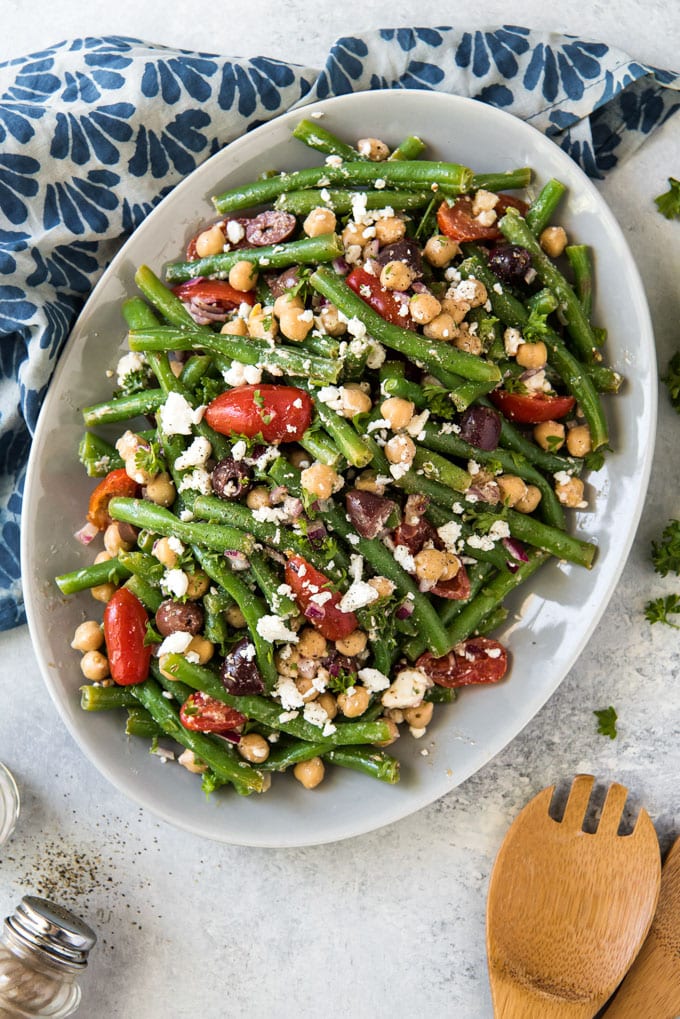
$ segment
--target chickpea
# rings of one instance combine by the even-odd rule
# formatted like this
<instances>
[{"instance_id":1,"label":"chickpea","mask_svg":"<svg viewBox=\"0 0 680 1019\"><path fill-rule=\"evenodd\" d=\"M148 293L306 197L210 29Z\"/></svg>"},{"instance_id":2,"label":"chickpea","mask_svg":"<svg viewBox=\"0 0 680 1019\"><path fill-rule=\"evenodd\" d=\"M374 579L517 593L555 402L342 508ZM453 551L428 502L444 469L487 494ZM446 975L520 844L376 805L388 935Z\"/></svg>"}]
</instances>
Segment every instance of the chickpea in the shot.
<instances>
[{"instance_id":1,"label":"chickpea","mask_svg":"<svg viewBox=\"0 0 680 1019\"><path fill-rule=\"evenodd\" d=\"M578 457L583 457L592 450L592 444L589 426L584 424L576 426L568 430L566 440L567 449L570 455Z\"/></svg>"},{"instance_id":2,"label":"chickpea","mask_svg":"<svg viewBox=\"0 0 680 1019\"><path fill-rule=\"evenodd\" d=\"M135 433L128 429L117 441L115 445L116 450L124 461L133 460L138 450L143 444L143 440Z\"/></svg>"},{"instance_id":3,"label":"chickpea","mask_svg":"<svg viewBox=\"0 0 680 1019\"><path fill-rule=\"evenodd\" d=\"M488 294L485 285L479 280L471 277L457 284L454 291L454 298L469 302L471 308L478 307L484 305L488 299Z\"/></svg>"},{"instance_id":4,"label":"chickpea","mask_svg":"<svg viewBox=\"0 0 680 1019\"><path fill-rule=\"evenodd\" d=\"M246 499L246 505L252 510L256 510L265 507L271 507L270 490L263 486L257 486L248 492Z\"/></svg>"},{"instance_id":5,"label":"chickpea","mask_svg":"<svg viewBox=\"0 0 680 1019\"><path fill-rule=\"evenodd\" d=\"M312 466L301 472L300 478L302 486L306 491L320 499L327 499L333 494L340 479L336 471L330 466L316 462Z\"/></svg>"},{"instance_id":6,"label":"chickpea","mask_svg":"<svg viewBox=\"0 0 680 1019\"><path fill-rule=\"evenodd\" d=\"M533 435L535 440L540 447L546 451L555 452L564 446L565 434L565 428L563 424L553 420L549 420L536 425L533 430Z\"/></svg>"},{"instance_id":7,"label":"chickpea","mask_svg":"<svg viewBox=\"0 0 680 1019\"><path fill-rule=\"evenodd\" d=\"M198 656L198 664L202 665L206 664L213 658L215 650L214 644L200 635L192 636L192 638L185 652L190 652Z\"/></svg>"},{"instance_id":8,"label":"chickpea","mask_svg":"<svg viewBox=\"0 0 680 1019\"><path fill-rule=\"evenodd\" d=\"M541 369L547 364L547 346L541 341L529 343L525 342L520 344L517 350L516 357L517 364L527 369Z\"/></svg>"},{"instance_id":9,"label":"chickpea","mask_svg":"<svg viewBox=\"0 0 680 1019\"><path fill-rule=\"evenodd\" d=\"M449 552L445 552L446 562L445 568L440 578L441 581L446 581L454 579L460 571L461 565L460 559L454 554Z\"/></svg>"},{"instance_id":10,"label":"chickpea","mask_svg":"<svg viewBox=\"0 0 680 1019\"><path fill-rule=\"evenodd\" d=\"M121 533L118 522L115 521L107 527L104 533L104 545L107 551L111 553L114 557L121 551L129 551L135 546L135 541L125 540Z\"/></svg>"},{"instance_id":11,"label":"chickpea","mask_svg":"<svg viewBox=\"0 0 680 1019\"><path fill-rule=\"evenodd\" d=\"M125 470L128 476L138 484L143 485L147 485L154 480L158 472L153 473L145 467L137 465L137 452L129 457L125 458ZM146 443L140 442L138 448L139 453L149 448Z\"/></svg>"},{"instance_id":12,"label":"chickpea","mask_svg":"<svg viewBox=\"0 0 680 1019\"><path fill-rule=\"evenodd\" d=\"M391 464L411 464L415 456L416 450L415 444L409 436L400 433L389 439L384 448L385 455Z\"/></svg>"},{"instance_id":13,"label":"chickpea","mask_svg":"<svg viewBox=\"0 0 680 1019\"><path fill-rule=\"evenodd\" d=\"M225 612L225 619L230 626L236 629L243 629L246 625L246 620L241 610L236 604L228 608Z\"/></svg>"},{"instance_id":14,"label":"chickpea","mask_svg":"<svg viewBox=\"0 0 680 1019\"><path fill-rule=\"evenodd\" d=\"M316 703L322 707L330 720L334 719L336 717L338 710L336 699L331 692L326 691L319 696Z\"/></svg>"},{"instance_id":15,"label":"chickpea","mask_svg":"<svg viewBox=\"0 0 680 1019\"><path fill-rule=\"evenodd\" d=\"M481 339L476 332L471 332L468 328L466 323L463 323L453 341L454 346L458 349L476 356L480 356L483 352L483 344Z\"/></svg>"},{"instance_id":16,"label":"chickpea","mask_svg":"<svg viewBox=\"0 0 680 1019\"><path fill-rule=\"evenodd\" d=\"M400 735L397 723L392 718L383 717L377 720L387 724L390 732L390 736L387 740L376 742L372 745L382 748L392 745L399 737Z\"/></svg>"},{"instance_id":17,"label":"chickpea","mask_svg":"<svg viewBox=\"0 0 680 1019\"><path fill-rule=\"evenodd\" d=\"M410 298L409 305L409 311L412 318L418 325L426 325L439 315L442 310L442 306L440 302L433 294L425 293L419 293L414 295Z\"/></svg>"},{"instance_id":18,"label":"chickpea","mask_svg":"<svg viewBox=\"0 0 680 1019\"><path fill-rule=\"evenodd\" d=\"M190 600L197 600L203 597L210 586L210 580L206 573L201 570L197 570L191 574L187 574L188 578L188 585L185 597Z\"/></svg>"},{"instance_id":19,"label":"chickpea","mask_svg":"<svg viewBox=\"0 0 680 1019\"><path fill-rule=\"evenodd\" d=\"M379 139L371 137L359 139L357 143L357 149L362 156L372 161L383 161L387 159L390 153L390 150L386 143Z\"/></svg>"},{"instance_id":20,"label":"chickpea","mask_svg":"<svg viewBox=\"0 0 680 1019\"><path fill-rule=\"evenodd\" d=\"M339 311L335 305L329 303L323 307L320 313L320 318L323 328L328 335L335 337L346 334L348 324L340 319Z\"/></svg>"},{"instance_id":21,"label":"chickpea","mask_svg":"<svg viewBox=\"0 0 680 1019\"><path fill-rule=\"evenodd\" d=\"M313 316L311 310L300 310L296 308L289 308L280 316L279 323L280 330L284 337L294 342L300 342L305 339L313 327Z\"/></svg>"},{"instance_id":22,"label":"chickpea","mask_svg":"<svg viewBox=\"0 0 680 1019\"><path fill-rule=\"evenodd\" d=\"M305 702L306 703L316 700L319 695L319 690L315 687L313 677L309 675L300 675L295 678L295 686ZM308 664L312 660L306 660Z\"/></svg>"},{"instance_id":23,"label":"chickpea","mask_svg":"<svg viewBox=\"0 0 680 1019\"><path fill-rule=\"evenodd\" d=\"M154 542L152 551L154 556L158 559L160 563L170 570L176 567L179 560L179 555L171 546L169 537L161 537Z\"/></svg>"},{"instance_id":24,"label":"chickpea","mask_svg":"<svg viewBox=\"0 0 680 1019\"><path fill-rule=\"evenodd\" d=\"M344 248L358 246L362 248L370 238L370 233L367 232L369 228L361 224L350 221L344 229L341 236Z\"/></svg>"},{"instance_id":25,"label":"chickpea","mask_svg":"<svg viewBox=\"0 0 680 1019\"><path fill-rule=\"evenodd\" d=\"M445 296L441 302L442 311L447 312L452 318L455 324L458 325L464 320L471 307L470 303L465 300L451 296Z\"/></svg>"},{"instance_id":26,"label":"chickpea","mask_svg":"<svg viewBox=\"0 0 680 1019\"><path fill-rule=\"evenodd\" d=\"M107 551L101 551L95 556L94 563L95 565L104 562L108 562L113 558L112 554Z\"/></svg>"},{"instance_id":27,"label":"chickpea","mask_svg":"<svg viewBox=\"0 0 680 1019\"><path fill-rule=\"evenodd\" d=\"M427 338L443 341L449 341L453 340L457 333L458 329L453 317L447 311L443 311L423 327L423 333Z\"/></svg>"},{"instance_id":28,"label":"chickpea","mask_svg":"<svg viewBox=\"0 0 680 1019\"><path fill-rule=\"evenodd\" d=\"M239 315L231 320L224 323L220 330L221 334L229 335L246 336L248 332L247 324Z\"/></svg>"},{"instance_id":29,"label":"chickpea","mask_svg":"<svg viewBox=\"0 0 680 1019\"><path fill-rule=\"evenodd\" d=\"M439 550L433 548L431 549L424 549L416 554L414 558L416 575L419 580L431 583L436 583L445 571L447 566L446 557L445 553Z\"/></svg>"},{"instance_id":30,"label":"chickpea","mask_svg":"<svg viewBox=\"0 0 680 1019\"><path fill-rule=\"evenodd\" d=\"M196 774L204 774L208 769L208 765L200 760L191 750L187 748L182 753L177 759L178 763L191 773Z\"/></svg>"},{"instance_id":31,"label":"chickpea","mask_svg":"<svg viewBox=\"0 0 680 1019\"><path fill-rule=\"evenodd\" d=\"M412 419L415 410L415 406L411 401L398 397L390 397L381 404L380 411L382 418L388 422L390 427L393 431L397 431L406 428Z\"/></svg>"},{"instance_id":32,"label":"chickpea","mask_svg":"<svg viewBox=\"0 0 680 1019\"><path fill-rule=\"evenodd\" d=\"M257 283L258 275L256 268L251 261L244 260L240 260L233 265L229 272L228 279L230 285L236 290L240 292L246 293L255 289Z\"/></svg>"},{"instance_id":33,"label":"chickpea","mask_svg":"<svg viewBox=\"0 0 680 1019\"><path fill-rule=\"evenodd\" d=\"M541 493L539 487L528 484L526 494L514 504L514 509L523 513L532 513L537 507L541 500Z\"/></svg>"},{"instance_id":34,"label":"chickpea","mask_svg":"<svg viewBox=\"0 0 680 1019\"><path fill-rule=\"evenodd\" d=\"M87 620L82 623L76 628L73 639L71 643L71 647L82 652L96 651L100 649L104 640L102 628L100 624L93 620Z\"/></svg>"},{"instance_id":35,"label":"chickpea","mask_svg":"<svg viewBox=\"0 0 680 1019\"><path fill-rule=\"evenodd\" d=\"M555 484L555 492L560 503L565 506L571 508L578 508L582 507L584 500L584 483L580 478L572 477L567 481Z\"/></svg>"},{"instance_id":36,"label":"chickpea","mask_svg":"<svg viewBox=\"0 0 680 1019\"><path fill-rule=\"evenodd\" d=\"M385 288L391 290L405 291L410 287L414 280L414 274L410 267L402 261L397 259L389 262L383 267L380 276L380 283Z\"/></svg>"},{"instance_id":37,"label":"chickpea","mask_svg":"<svg viewBox=\"0 0 680 1019\"><path fill-rule=\"evenodd\" d=\"M303 469L310 466L311 461L308 453L302 449L296 449L289 453L287 459L291 465L299 469Z\"/></svg>"},{"instance_id":38,"label":"chickpea","mask_svg":"<svg viewBox=\"0 0 680 1019\"><path fill-rule=\"evenodd\" d=\"M93 598L99 602L108 603L116 592L117 588L114 583L105 583L100 585L96 585L90 588L90 593Z\"/></svg>"},{"instance_id":39,"label":"chickpea","mask_svg":"<svg viewBox=\"0 0 680 1019\"><path fill-rule=\"evenodd\" d=\"M370 695L367 689L362 686L355 686L348 691L338 695L337 700L338 707L345 717L351 718L358 717L366 711L369 705L370 699Z\"/></svg>"},{"instance_id":40,"label":"chickpea","mask_svg":"<svg viewBox=\"0 0 680 1019\"><path fill-rule=\"evenodd\" d=\"M514 475L506 474L508 475L499 475L496 480L499 487L503 504L509 507L514 507L518 502L526 497L527 493L527 486L523 479Z\"/></svg>"},{"instance_id":41,"label":"chickpea","mask_svg":"<svg viewBox=\"0 0 680 1019\"><path fill-rule=\"evenodd\" d=\"M198 235L195 242L196 253L199 258L203 258L223 252L226 241L225 235L222 228L219 224L215 224Z\"/></svg>"},{"instance_id":42,"label":"chickpea","mask_svg":"<svg viewBox=\"0 0 680 1019\"><path fill-rule=\"evenodd\" d=\"M176 491L174 483L167 472L161 472L153 479L147 483L145 490L145 497L150 501L157 505L164 507L170 507L174 503L176 496Z\"/></svg>"},{"instance_id":43,"label":"chickpea","mask_svg":"<svg viewBox=\"0 0 680 1019\"><path fill-rule=\"evenodd\" d=\"M375 224L376 237L381 245L386 245L400 240L405 234L406 226L405 222L397 217L387 217L378 220Z\"/></svg>"},{"instance_id":44,"label":"chickpea","mask_svg":"<svg viewBox=\"0 0 680 1019\"><path fill-rule=\"evenodd\" d=\"M252 309L249 315L247 324L248 328L248 335L252 338L269 340L274 339L278 332L278 324L275 317L270 309L263 309L260 304L255 304Z\"/></svg>"},{"instance_id":45,"label":"chickpea","mask_svg":"<svg viewBox=\"0 0 680 1019\"><path fill-rule=\"evenodd\" d=\"M378 575L369 579L368 584L376 590L380 598L389 598L395 589L395 584L386 577Z\"/></svg>"},{"instance_id":46,"label":"chickpea","mask_svg":"<svg viewBox=\"0 0 680 1019\"><path fill-rule=\"evenodd\" d=\"M552 258L558 258L563 252L568 242L567 234L563 227L559 226L550 226L543 230L539 238L540 247Z\"/></svg>"},{"instance_id":47,"label":"chickpea","mask_svg":"<svg viewBox=\"0 0 680 1019\"><path fill-rule=\"evenodd\" d=\"M286 292L277 297L274 304L274 313L279 319L291 310L303 310L304 304L300 297L289 292Z\"/></svg>"},{"instance_id":48,"label":"chickpea","mask_svg":"<svg viewBox=\"0 0 680 1019\"><path fill-rule=\"evenodd\" d=\"M310 212L303 223L303 230L308 236L313 237L334 232L336 228L336 217L334 213L331 209L321 207L317 207Z\"/></svg>"},{"instance_id":49,"label":"chickpea","mask_svg":"<svg viewBox=\"0 0 680 1019\"><path fill-rule=\"evenodd\" d=\"M293 771L294 776L302 785L305 789L313 789L321 783L324 777L325 771L324 765L322 759L317 756L295 765Z\"/></svg>"},{"instance_id":50,"label":"chickpea","mask_svg":"<svg viewBox=\"0 0 680 1019\"><path fill-rule=\"evenodd\" d=\"M341 390L342 412L343 416L350 419L359 414L366 413L370 411L372 407L372 401L370 395L363 390L358 383L346 383Z\"/></svg>"},{"instance_id":51,"label":"chickpea","mask_svg":"<svg viewBox=\"0 0 680 1019\"><path fill-rule=\"evenodd\" d=\"M353 657L360 654L365 650L367 643L367 634L360 629L355 629L348 636L335 641L335 647L338 652L349 657Z\"/></svg>"},{"instance_id":52,"label":"chickpea","mask_svg":"<svg viewBox=\"0 0 680 1019\"><path fill-rule=\"evenodd\" d=\"M98 650L88 650L84 654L80 662L80 668L85 678L92 681L101 681L109 676L109 663L107 657Z\"/></svg>"},{"instance_id":53,"label":"chickpea","mask_svg":"<svg viewBox=\"0 0 680 1019\"><path fill-rule=\"evenodd\" d=\"M385 491L385 485L377 481L377 475L375 471L367 470L361 473L355 480L354 487L361 491L368 491L379 495L383 495Z\"/></svg>"},{"instance_id":54,"label":"chickpea","mask_svg":"<svg viewBox=\"0 0 680 1019\"><path fill-rule=\"evenodd\" d=\"M274 659L277 671L281 675L295 679L298 677L300 657L296 647L289 644L283 646L281 649L275 652Z\"/></svg>"},{"instance_id":55,"label":"chickpea","mask_svg":"<svg viewBox=\"0 0 680 1019\"><path fill-rule=\"evenodd\" d=\"M432 702L423 701L419 706L404 709L403 712L404 721L410 726L416 728L424 728L431 723L434 707Z\"/></svg>"},{"instance_id":56,"label":"chickpea","mask_svg":"<svg viewBox=\"0 0 680 1019\"><path fill-rule=\"evenodd\" d=\"M317 630L312 627L305 627L299 634L299 639L295 649L304 657L315 659L323 658L327 653L327 642L325 637Z\"/></svg>"},{"instance_id":57,"label":"chickpea","mask_svg":"<svg viewBox=\"0 0 680 1019\"><path fill-rule=\"evenodd\" d=\"M429 263L435 267L442 268L448 265L453 258L460 254L460 247L457 242L443 235L434 235L428 239L423 251L424 256Z\"/></svg>"},{"instance_id":58,"label":"chickpea","mask_svg":"<svg viewBox=\"0 0 680 1019\"><path fill-rule=\"evenodd\" d=\"M254 733L250 733L241 737L237 747L239 754L246 760L252 763L263 763L269 757L270 751L270 747L266 739L259 734Z\"/></svg>"}]
</instances>

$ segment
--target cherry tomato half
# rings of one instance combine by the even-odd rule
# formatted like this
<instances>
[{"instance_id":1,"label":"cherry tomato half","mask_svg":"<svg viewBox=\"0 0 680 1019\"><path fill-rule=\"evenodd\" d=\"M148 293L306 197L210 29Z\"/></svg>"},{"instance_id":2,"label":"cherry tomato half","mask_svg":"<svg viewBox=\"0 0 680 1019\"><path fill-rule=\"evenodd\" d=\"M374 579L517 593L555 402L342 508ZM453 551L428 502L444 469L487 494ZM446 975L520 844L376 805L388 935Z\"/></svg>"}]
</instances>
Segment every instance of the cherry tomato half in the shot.
<instances>
[{"instance_id":1,"label":"cherry tomato half","mask_svg":"<svg viewBox=\"0 0 680 1019\"><path fill-rule=\"evenodd\" d=\"M239 307L241 303L246 303L251 306L255 303L255 291L242 292L235 289L227 281L199 278L194 278L179 284L172 288L173 293L183 301L188 301L195 299L212 304L223 311L231 310Z\"/></svg>"},{"instance_id":2,"label":"cherry tomato half","mask_svg":"<svg viewBox=\"0 0 680 1019\"><path fill-rule=\"evenodd\" d=\"M138 484L128 476L124 468L119 468L108 473L90 495L87 517L88 521L100 530L105 530L112 521L108 511L108 506L111 499L115 497L133 497L137 494Z\"/></svg>"},{"instance_id":3,"label":"cherry tomato half","mask_svg":"<svg viewBox=\"0 0 680 1019\"><path fill-rule=\"evenodd\" d=\"M104 632L111 676L116 683L123 686L137 684L145 680L148 676L152 647L144 644L149 616L141 603L132 592L123 587L118 590L107 604L104 614Z\"/></svg>"},{"instance_id":4,"label":"cherry tomato half","mask_svg":"<svg viewBox=\"0 0 680 1019\"><path fill-rule=\"evenodd\" d=\"M382 287L378 277L369 273L363 268L357 267L350 272L345 281L350 288L387 322L408 329L413 329L413 324L410 314L400 315L401 304L392 291Z\"/></svg>"},{"instance_id":5,"label":"cherry tomato half","mask_svg":"<svg viewBox=\"0 0 680 1019\"><path fill-rule=\"evenodd\" d=\"M261 433L263 440L271 444L296 441L303 436L311 421L314 402L307 393L295 387L262 384L240 386L219 395L206 409L205 419L212 429L223 435L237 434L253 438Z\"/></svg>"},{"instance_id":6,"label":"cherry tomato half","mask_svg":"<svg viewBox=\"0 0 680 1019\"><path fill-rule=\"evenodd\" d=\"M508 658L506 649L498 641L485 637L472 637L458 645L445 656L438 658L434 657L431 652L426 652L417 659L416 667L420 669L437 685L451 688L474 684L495 683L504 677L508 667Z\"/></svg>"},{"instance_id":7,"label":"cherry tomato half","mask_svg":"<svg viewBox=\"0 0 680 1019\"><path fill-rule=\"evenodd\" d=\"M480 240L494 240L501 239L502 235L496 224L509 206L517 208L523 216L527 209L526 203L509 195L499 195L499 200L495 208L497 219L493 225L486 227L479 223L472 213L473 201L469 196L461 196L451 207L445 200L439 207L437 214L437 220L439 228L444 235L459 242L468 242Z\"/></svg>"},{"instance_id":8,"label":"cherry tomato half","mask_svg":"<svg viewBox=\"0 0 680 1019\"><path fill-rule=\"evenodd\" d=\"M576 402L573 396L551 396L542 394L528 395L513 393L500 389L488 394L493 403L498 407L508 420L523 424L536 424L546 421L562 418L572 410Z\"/></svg>"},{"instance_id":9,"label":"cherry tomato half","mask_svg":"<svg viewBox=\"0 0 680 1019\"><path fill-rule=\"evenodd\" d=\"M430 589L430 594L450 600L466 600L470 595L471 587L469 577L465 567L462 563L456 576L449 580L439 581Z\"/></svg>"},{"instance_id":10,"label":"cherry tomato half","mask_svg":"<svg viewBox=\"0 0 680 1019\"><path fill-rule=\"evenodd\" d=\"M218 700L200 691L195 691L189 696L180 709L180 719L183 726L188 729L194 731L217 733L223 733L232 731L245 723L247 719L242 713Z\"/></svg>"},{"instance_id":11,"label":"cherry tomato half","mask_svg":"<svg viewBox=\"0 0 680 1019\"><path fill-rule=\"evenodd\" d=\"M354 612L343 612L337 606L343 596L338 592L332 593L330 598L321 605L316 604L312 599L314 595L330 590L330 580L301 556L293 555L288 560L285 570L285 580L292 590L297 604L308 620L327 640L333 641L344 639L358 627L358 621Z\"/></svg>"}]
</instances>

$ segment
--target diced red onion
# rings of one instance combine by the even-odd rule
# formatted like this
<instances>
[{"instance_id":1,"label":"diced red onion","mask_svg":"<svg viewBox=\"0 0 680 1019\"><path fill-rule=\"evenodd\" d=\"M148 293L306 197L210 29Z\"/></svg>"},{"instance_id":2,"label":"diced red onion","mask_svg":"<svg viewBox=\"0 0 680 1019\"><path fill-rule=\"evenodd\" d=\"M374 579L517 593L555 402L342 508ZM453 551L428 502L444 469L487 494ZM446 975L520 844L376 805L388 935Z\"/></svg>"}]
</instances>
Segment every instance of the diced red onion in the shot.
<instances>
[{"instance_id":1,"label":"diced red onion","mask_svg":"<svg viewBox=\"0 0 680 1019\"><path fill-rule=\"evenodd\" d=\"M314 544L323 542L327 536L327 531L322 521L320 520L314 520L309 523L307 527L307 538Z\"/></svg>"},{"instance_id":2,"label":"diced red onion","mask_svg":"<svg viewBox=\"0 0 680 1019\"><path fill-rule=\"evenodd\" d=\"M270 500L273 505L276 505L282 503L288 495L288 491L287 487L283 485L279 485L274 487L271 491L270 496Z\"/></svg>"},{"instance_id":3,"label":"diced red onion","mask_svg":"<svg viewBox=\"0 0 680 1019\"><path fill-rule=\"evenodd\" d=\"M304 616L311 621L321 622L325 617L325 608L313 602L309 602L304 611Z\"/></svg>"},{"instance_id":4,"label":"diced red onion","mask_svg":"<svg viewBox=\"0 0 680 1019\"><path fill-rule=\"evenodd\" d=\"M474 484L467 490L467 494L475 497L480 501L492 504L500 501L500 490L496 481L491 480L479 485Z\"/></svg>"},{"instance_id":5,"label":"diced red onion","mask_svg":"<svg viewBox=\"0 0 680 1019\"><path fill-rule=\"evenodd\" d=\"M433 292L425 284L420 281L414 281L411 287L414 293L423 294L430 294Z\"/></svg>"},{"instance_id":6,"label":"diced red onion","mask_svg":"<svg viewBox=\"0 0 680 1019\"><path fill-rule=\"evenodd\" d=\"M246 556L241 552L237 550L224 550L224 556L228 561L233 571L242 571L248 569L250 564Z\"/></svg>"},{"instance_id":7,"label":"diced red onion","mask_svg":"<svg viewBox=\"0 0 680 1019\"><path fill-rule=\"evenodd\" d=\"M395 615L398 620L406 620L412 616L414 609L413 603L409 598L400 604L395 611Z\"/></svg>"},{"instance_id":8,"label":"diced red onion","mask_svg":"<svg viewBox=\"0 0 680 1019\"><path fill-rule=\"evenodd\" d=\"M336 273L344 276L348 274L350 270L350 266L344 257L338 257L332 261L332 266Z\"/></svg>"},{"instance_id":9,"label":"diced red onion","mask_svg":"<svg viewBox=\"0 0 680 1019\"><path fill-rule=\"evenodd\" d=\"M302 502L299 498L288 496L284 500L284 508L286 512L291 520L297 520L302 515L304 507Z\"/></svg>"},{"instance_id":10,"label":"diced red onion","mask_svg":"<svg viewBox=\"0 0 680 1019\"><path fill-rule=\"evenodd\" d=\"M523 544L517 540L511 537L502 538L502 543L504 547L514 559L519 562L528 562L529 558ZM513 572L518 568L514 563L508 563L508 568Z\"/></svg>"},{"instance_id":11,"label":"diced red onion","mask_svg":"<svg viewBox=\"0 0 680 1019\"><path fill-rule=\"evenodd\" d=\"M218 305L196 298L192 298L185 306L192 317L198 324L208 324L212 323L225 322L230 314Z\"/></svg>"},{"instance_id":12,"label":"diced red onion","mask_svg":"<svg viewBox=\"0 0 680 1019\"><path fill-rule=\"evenodd\" d=\"M228 742L232 744L238 744L241 739L241 734L234 730L229 730L223 732L219 734L221 736Z\"/></svg>"},{"instance_id":13,"label":"diced red onion","mask_svg":"<svg viewBox=\"0 0 680 1019\"><path fill-rule=\"evenodd\" d=\"M99 531L97 527L88 521L73 535L79 542L85 546L89 545L94 538L98 535Z\"/></svg>"}]
</instances>

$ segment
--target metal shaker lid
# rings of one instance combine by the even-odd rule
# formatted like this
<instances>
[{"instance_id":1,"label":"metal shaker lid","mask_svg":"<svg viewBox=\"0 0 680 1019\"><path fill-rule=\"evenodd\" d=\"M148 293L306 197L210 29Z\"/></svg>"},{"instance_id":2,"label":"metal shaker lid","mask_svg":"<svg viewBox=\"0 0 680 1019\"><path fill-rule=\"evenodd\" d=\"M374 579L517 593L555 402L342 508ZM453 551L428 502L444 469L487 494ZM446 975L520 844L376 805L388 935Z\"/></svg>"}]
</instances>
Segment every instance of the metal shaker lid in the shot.
<instances>
[{"instance_id":1,"label":"metal shaker lid","mask_svg":"<svg viewBox=\"0 0 680 1019\"><path fill-rule=\"evenodd\" d=\"M5 926L9 933L28 946L40 949L54 961L73 968L81 968L86 966L89 952L95 944L97 939L94 931L76 915L58 904L43 898L28 895L23 897L13 914L5 919Z\"/></svg>"}]
</instances>

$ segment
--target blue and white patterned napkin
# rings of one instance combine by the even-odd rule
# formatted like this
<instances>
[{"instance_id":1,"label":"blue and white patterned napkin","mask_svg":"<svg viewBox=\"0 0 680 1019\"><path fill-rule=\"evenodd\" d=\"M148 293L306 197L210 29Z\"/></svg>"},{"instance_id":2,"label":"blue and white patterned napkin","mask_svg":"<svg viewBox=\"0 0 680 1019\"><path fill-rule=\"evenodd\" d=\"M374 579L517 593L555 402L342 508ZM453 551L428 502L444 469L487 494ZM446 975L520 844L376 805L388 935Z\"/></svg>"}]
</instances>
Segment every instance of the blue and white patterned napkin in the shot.
<instances>
[{"instance_id":1,"label":"blue and white patterned napkin","mask_svg":"<svg viewBox=\"0 0 680 1019\"><path fill-rule=\"evenodd\" d=\"M122 37L82 38L0 66L0 630L24 621L19 568L19 524L26 463L37 416L59 353L88 294L121 244L177 182L226 143L295 106L353 91L383 88L428 89L470 96L518 115L550 136L593 177L603 177L680 107L680 76L643 65L607 45L513 26L470 32L445 27L384 30L338 40L321 70L260 57L239 59L169 49Z\"/></svg>"}]
</instances>

